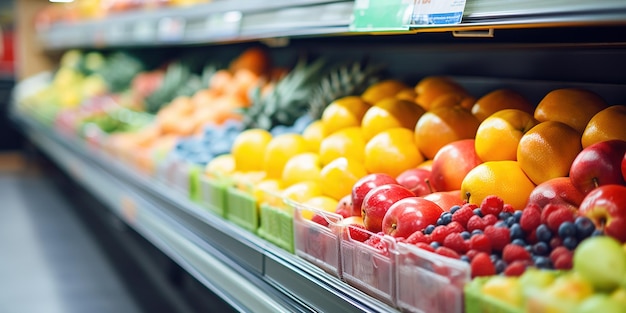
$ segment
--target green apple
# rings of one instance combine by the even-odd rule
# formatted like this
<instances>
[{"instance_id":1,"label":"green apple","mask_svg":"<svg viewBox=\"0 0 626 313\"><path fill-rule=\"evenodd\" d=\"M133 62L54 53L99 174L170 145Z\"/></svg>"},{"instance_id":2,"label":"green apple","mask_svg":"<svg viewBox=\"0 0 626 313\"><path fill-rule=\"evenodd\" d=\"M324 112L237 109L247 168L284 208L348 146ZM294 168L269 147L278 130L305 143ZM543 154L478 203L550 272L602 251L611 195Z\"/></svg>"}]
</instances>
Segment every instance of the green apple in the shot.
<instances>
[{"instance_id":1,"label":"green apple","mask_svg":"<svg viewBox=\"0 0 626 313\"><path fill-rule=\"evenodd\" d=\"M598 293L589 297L582 302L577 308L575 312L578 313L622 313L626 312L626 308L619 302L613 299L607 295L602 293Z\"/></svg>"},{"instance_id":2,"label":"green apple","mask_svg":"<svg viewBox=\"0 0 626 313\"><path fill-rule=\"evenodd\" d=\"M595 237L591 237L581 242L574 253L573 262L573 269L589 281L593 285L595 289L602 291L611 291L619 286L626 278L626 256L620 242L608 236L599 236Z\"/></svg>"},{"instance_id":3,"label":"green apple","mask_svg":"<svg viewBox=\"0 0 626 313\"><path fill-rule=\"evenodd\" d=\"M519 282L523 289L534 288L545 288L552 284L557 276L558 272L546 270L530 267L519 277Z\"/></svg>"},{"instance_id":4,"label":"green apple","mask_svg":"<svg viewBox=\"0 0 626 313\"><path fill-rule=\"evenodd\" d=\"M620 303L626 308L626 288L622 287L617 289L612 293L611 294L611 298L616 301Z\"/></svg>"},{"instance_id":5,"label":"green apple","mask_svg":"<svg viewBox=\"0 0 626 313\"><path fill-rule=\"evenodd\" d=\"M590 282L577 273L573 272L569 272L556 278L553 283L548 286L544 289L529 289L526 312L574 312L577 305L583 301L594 293L593 287Z\"/></svg>"}]
</instances>

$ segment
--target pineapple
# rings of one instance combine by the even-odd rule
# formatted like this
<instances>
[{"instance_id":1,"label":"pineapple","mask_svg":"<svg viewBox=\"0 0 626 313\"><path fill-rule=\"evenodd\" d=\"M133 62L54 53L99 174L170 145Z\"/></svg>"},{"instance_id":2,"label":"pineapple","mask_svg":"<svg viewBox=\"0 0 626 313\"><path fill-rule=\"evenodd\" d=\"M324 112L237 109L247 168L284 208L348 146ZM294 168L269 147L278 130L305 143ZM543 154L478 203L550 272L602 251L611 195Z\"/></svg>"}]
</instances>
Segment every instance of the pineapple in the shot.
<instances>
[{"instance_id":1,"label":"pineapple","mask_svg":"<svg viewBox=\"0 0 626 313\"><path fill-rule=\"evenodd\" d=\"M348 96L361 94L371 85L383 79L383 66L371 64L366 61L358 61L353 63L340 66L333 70L322 80L320 84L315 90L312 98L309 104L309 109L308 113L314 121L320 119L324 110L329 104L337 99Z\"/></svg>"}]
</instances>

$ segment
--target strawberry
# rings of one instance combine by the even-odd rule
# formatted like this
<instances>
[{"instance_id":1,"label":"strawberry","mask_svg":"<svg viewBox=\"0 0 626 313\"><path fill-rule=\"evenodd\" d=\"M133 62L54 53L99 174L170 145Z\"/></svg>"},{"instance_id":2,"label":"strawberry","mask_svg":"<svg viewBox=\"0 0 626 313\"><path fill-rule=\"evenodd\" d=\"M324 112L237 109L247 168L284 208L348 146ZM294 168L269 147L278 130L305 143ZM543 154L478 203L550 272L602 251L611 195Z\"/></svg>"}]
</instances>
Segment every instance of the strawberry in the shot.
<instances>
[{"instance_id":1,"label":"strawberry","mask_svg":"<svg viewBox=\"0 0 626 313\"><path fill-rule=\"evenodd\" d=\"M490 214L483 216L483 220L487 226L490 225L494 225L497 221L498 223L498 218L497 216L492 214Z\"/></svg>"},{"instance_id":2,"label":"strawberry","mask_svg":"<svg viewBox=\"0 0 626 313\"><path fill-rule=\"evenodd\" d=\"M350 225L348 228L351 239L361 242L365 242L366 240L370 238L370 234L366 231L365 230L364 232L365 228L363 225L354 224L356 225Z\"/></svg>"},{"instance_id":3,"label":"strawberry","mask_svg":"<svg viewBox=\"0 0 626 313\"><path fill-rule=\"evenodd\" d=\"M431 238L431 242L436 242L443 243L443 242L447 236L451 233L451 229L445 226L437 226L433 231L430 236Z\"/></svg>"},{"instance_id":4,"label":"strawberry","mask_svg":"<svg viewBox=\"0 0 626 313\"><path fill-rule=\"evenodd\" d=\"M461 258L460 257L460 255L458 253L451 249L443 246L439 247L435 250L435 253L452 258L457 259Z\"/></svg>"},{"instance_id":5,"label":"strawberry","mask_svg":"<svg viewBox=\"0 0 626 313\"><path fill-rule=\"evenodd\" d=\"M469 241L469 247L470 249L480 251L480 252L491 253L492 249L492 244L489 239L485 234L481 234L473 236L472 236Z\"/></svg>"},{"instance_id":6,"label":"strawberry","mask_svg":"<svg viewBox=\"0 0 626 313\"><path fill-rule=\"evenodd\" d=\"M465 229L460 223L456 222L452 221L454 222L451 222L447 225L445 226L447 227L449 232L454 233L460 233L464 231L465 231Z\"/></svg>"},{"instance_id":7,"label":"strawberry","mask_svg":"<svg viewBox=\"0 0 626 313\"><path fill-rule=\"evenodd\" d=\"M467 227L466 227L469 232L471 232L477 229L482 230L487 226L486 222L479 216L475 215L471 217L467 223Z\"/></svg>"},{"instance_id":8,"label":"strawberry","mask_svg":"<svg viewBox=\"0 0 626 313\"><path fill-rule=\"evenodd\" d=\"M431 252L435 252L435 249L429 244L422 242L418 242L414 245L417 246L417 247Z\"/></svg>"},{"instance_id":9,"label":"strawberry","mask_svg":"<svg viewBox=\"0 0 626 313\"><path fill-rule=\"evenodd\" d=\"M488 276L495 275L496 271L495 267L490 258L489 254L484 252L480 252L472 259L470 264L472 275L472 277L484 276Z\"/></svg>"},{"instance_id":10,"label":"strawberry","mask_svg":"<svg viewBox=\"0 0 626 313\"><path fill-rule=\"evenodd\" d=\"M505 270L504 273L505 276L521 276L525 271L528 264L528 261L516 260L508 265Z\"/></svg>"},{"instance_id":11,"label":"strawberry","mask_svg":"<svg viewBox=\"0 0 626 313\"><path fill-rule=\"evenodd\" d=\"M541 211L539 207L535 204L530 204L522 211L522 215L520 221L520 225L522 229L527 233L537 228L541 223Z\"/></svg>"},{"instance_id":12,"label":"strawberry","mask_svg":"<svg viewBox=\"0 0 626 313\"><path fill-rule=\"evenodd\" d=\"M461 226L465 228L467 227L467 223L472 216L474 216L473 209L470 205L465 204L458 210L452 215L452 222L456 222L460 224Z\"/></svg>"},{"instance_id":13,"label":"strawberry","mask_svg":"<svg viewBox=\"0 0 626 313\"><path fill-rule=\"evenodd\" d=\"M561 224L565 222L574 222L575 217L573 212L570 209L563 207L551 213L548 217L546 223L548 227L554 234L558 233L558 229Z\"/></svg>"},{"instance_id":14,"label":"strawberry","mask_svg":"<svg viewBox=\"0 0 626 313\"><path fill-rule=\"evenodd\" d=\"M557 259L563 255L567 255L571 257L573 256L573 252L563 246L560 246L553 249L549 256L552 263L556 265L556 263Z\"/></svg>"},{"instance_id":15,"label":"strawberry","mask_svg":"<svg viewBox=\"0 0 626 313\"><path fill-rule=\"evenodd\" d=\"M481 210L484 215L492 214L496 216L503 210L504 202L501 198L495 195L490 195L486 197L485 197L481 203L480 206Z\"/></svg>"},{"instance_id":16,"label":"strawberry","mask_svg":"<svg viewBox=\"0 0 626 313\"><path fill-rule=\"evenodd\" d=\"M417 231L415 232L405 239L405 243L412 244L420 243L425 243L430 244L430 236L425 235L422 231Z\"/></svg>"},{"instance_id":17,"label":"strawberry","mask_svg":"<svg viewBox=\"0 0 626 313\"><path fill-rule=\"evenodd\" d=\"M492 250L501 252L506 245L511 242L510 235L510 231L508 228L502 227L487 226L484 231L484 233L489 239L491 243Z\"/></svg>"},{"instance_id":18,"label":"strawberry","mask_svg":"<svg viewBox=\"0 0 626 313\"><path fill-rule=\"evenodd\" d=\"M460 233L451 233L444 239L443 244L444 246L449 248L459 253L459 254L463 254L467 251L469 247L467 242L462 238Z\"/></svg>"},{"instance_id":19,"label":"strawberry","mask_svg":"<svg viewBox=\"0 0 626 313\"><path fill-rule=\"evenodd\" d=\"M569 270L573 268L573 259L572 254L563 254L559 256L558 256L554 262L554 268L558 270Z\"/></svg>"},{"instance_id":20,"label":"strawberry","mask_svg":"<svg viewBox=\"0 0 626 313\"><path fill-rule=\"evenodd\" d=\"M526 261L531 260L531 255L524 247L514 244L507 244L504 248L502 254L502 258L508 265L517 260Z\"/></svg>"}]
</instances>

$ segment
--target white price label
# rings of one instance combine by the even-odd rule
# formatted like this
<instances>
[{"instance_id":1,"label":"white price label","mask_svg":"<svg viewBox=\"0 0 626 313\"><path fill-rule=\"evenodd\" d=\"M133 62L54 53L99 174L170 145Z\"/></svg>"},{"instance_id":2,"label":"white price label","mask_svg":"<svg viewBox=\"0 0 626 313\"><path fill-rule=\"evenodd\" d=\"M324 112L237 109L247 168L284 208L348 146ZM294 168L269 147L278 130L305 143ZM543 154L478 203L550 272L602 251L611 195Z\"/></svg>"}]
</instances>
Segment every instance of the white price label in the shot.
<instances>
[{"instance_id":1,"label":"white price label","mask_svg":"<svg viewBox=\"0 0 626 313\"><path fill-rule=\"evenodd\" d=\"M240 28L243 15L240 11L230 11L228 12L214 14L208 17L205 24L206 33L207 37L233 37L238 35Z\"/></svg>"},{"instance_id":2,"label":"white price label","mask_svg":"<svg viewBox=\"0 0 626 313\"><path fill-rule=\"evenodd\" d=\"M181 18L166 17L159 20L158 27L158 34L159 40L164 41L170 42L175 41L179 41L183 39L185 30L185 19Z\"/></svg>"}]
</instances>

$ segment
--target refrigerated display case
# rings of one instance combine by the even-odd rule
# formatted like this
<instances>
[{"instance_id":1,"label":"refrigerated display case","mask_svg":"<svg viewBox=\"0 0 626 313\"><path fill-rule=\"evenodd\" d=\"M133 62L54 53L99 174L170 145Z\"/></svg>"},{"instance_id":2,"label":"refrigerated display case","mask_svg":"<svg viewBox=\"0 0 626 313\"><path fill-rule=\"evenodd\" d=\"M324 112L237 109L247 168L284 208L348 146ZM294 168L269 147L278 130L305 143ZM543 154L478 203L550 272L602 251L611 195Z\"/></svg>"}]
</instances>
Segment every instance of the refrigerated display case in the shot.
<instances>
[{"instance_id":1,"label":"refrigerated display case","mask_svg":"<svg viewBox=\"0 0 626 313\"><path fill-rule=\"evenodd\" d=\"M277 64L292 59L301 51L335 60L367 57L385 64L391 75L411 84L428 75L444 75L453 77L474 94L483 94L496 88L510 87L523 92L535 104L549 91L560 87L584 87L602 94L610 104L625 103L626 5L621 1L509 1L467 0L460 25L401 25L403 29L383 30L353 29L355 14L365 1L259 1L223 0L186 7L170 7L144 11L128 11L93 20L63 21L38 26L32 38L42 45L44 63L57 64L59 53L72 49L103 51L125 49L143 55L197 51L222 61L259 42L267 46ZM256 312L309 311L334 312L359 312L421 311L427 308L440 312L462 312L461 306L434 300L425 305L403 291L417 281L427 284L433 278L433 286L455 285L469 279L466 268L458 264L448 265L458 269L454 279L426 271L411 271L410 265L419 260L428 266L420 254L406 247L396 247L400 256L378 260L378 255L352 252L350 240L332 242L335 237L330 233L328 251L345 253L343 259L328 258L317 259L297 232L320 232L295 222L290 230L295 236L290 242L278 244L233 220L225 219L219 208L211 210L192 198L188 167L174 168L173 179L160 181L109 155L99 147L74 136L52 131L17 109L12 117L25 135L74 179L105 203L120 218L178 264L207 288L238 310ZM30 75L15 89L18 96L47 77ZM201 186L192 187L210 191L211 197L229 198L231 194L220 186ZM459 290L446 290L456 300L463 297ZM360 267L357 262L373 262L375 268ZM279 224L269 232L281 230Z\"/></svg>"}]
</instances>

